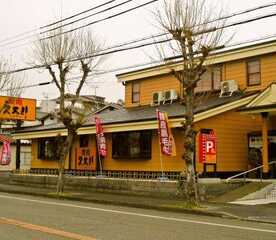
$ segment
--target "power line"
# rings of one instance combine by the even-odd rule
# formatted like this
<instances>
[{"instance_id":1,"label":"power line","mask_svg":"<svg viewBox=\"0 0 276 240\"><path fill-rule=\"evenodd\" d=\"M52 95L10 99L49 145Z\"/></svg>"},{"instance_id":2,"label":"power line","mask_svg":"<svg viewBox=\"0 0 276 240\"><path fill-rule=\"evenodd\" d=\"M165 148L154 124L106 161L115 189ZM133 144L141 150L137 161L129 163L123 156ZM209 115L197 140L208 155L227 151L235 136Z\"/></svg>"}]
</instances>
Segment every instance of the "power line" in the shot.
<instances>
[{"instance_id":1,"label":"power line","mask_svg":"<svg viewBox=\"0 0 276 240\"><path fill-rule=\"evenodd\" d=\"M48 27L58 24L75 17L78 16L79 16L85 13L92 11L101 7L109 4L116 1L117 0L111 0L109 1L104 3L88 9L78 13L62 19L58 21L45 25L39 28L40 29L48 28Z\"/></svg>"},{"instance_id":2,"label":"power line","mask_svg":"<svg viewBox=\"0 0 276 240\"><path fill-rule=\"evenodd\" d=\"M235 12L229 15L227 15L217 18L205 23L210 23L221 20L234 17L240 15L244 14L258 10L276 5L276 2L272 2L274 3L269 3L264 5L260 5L255 7L246 9L241 11ZM131 42L126 42L129 44L134 43L140 41L146 40L157 37L168 35L168 33L159 33L155 35L153 35L139 39L130 41ZM32 36L22 38L22 39L12 41L12 42L0 45L0 47L4 47L5 46L21 40L27 39L27 38L35 36L36 35L30 35ZM124 43L120 44L119 45L110 47L110 48L123 46L126 44ZM34 42L30 42L22 44L14 47L19 47L27 44L35 42L33 41ZM39 29L35 29L37 30L44 27L54 25L54 23L52 23L39 28ZM65 19L69 19L78 14L76 14L72 16L59 21L64 21ZM98 7L97 5L94 9ZM82 11L84 12L88 11L87 9L86 11ZM108 1L106 4L109 3Z\"/></svg>"},{"instance_id":3,"label":"power line","mask_svg":"<svg viewBox=\"0 0 276 240\"><path fill-rule=\"evenodd\" d=\"M43 26L32 30L21 33L14 35L2 40L0 40L0 43L5 42L9 40L23 36L31 33L37 31L39 32L40 30L54 25L65 21L80 15L94 10L106 5L110 4L113 2L118 1L116 0L111 0L107 2L96 6L88 9L86 10L70 16L66 18L60 20ZM27 39L31 37L37 36L37 34L31 34L33 35L23 37L12 41L7 43L6 42L6 45L8 45L18 41L21 41ZM4 45L3 43L0 47L5 46L5 43Z\"/></svg>"},{"instance_id":4,"label":"power line","mask_svg":"<svg viewBox=\"0 0 276 240\"><path fill-rule=\"evenodd\" d=\"M32 84L18 87L3 89L0 90L0 92L9 91L20 89L24 89L29 88L40 86L48 85L54 83L54 81L46 81L48 82L43 82L36 84Z\"/></svg>"},{"instance_id":5,"label":"power line","mask_svg":"<svg viewBox=\"0 0 276 240\"><path fill-rule=\"evenodd\" d=\"M76 20L70 22L65 24L63 24L60 26L55 27L44 31L39 33L42 34L52 31L56 30L75 23L86 19L99 14L113 9L126 4L134 0L127 0L127 1L120 3L111 7L109 7L107 8L90 15L86 16Z\"/></svg>"},{"instance_id":6,"label":"power line","mask_svg":"<svg viewBox=\"0 0 276 240\"><path fill-rule=\"evenodd\" d=\"M102 56L115 53L124 51L131 50L148 46L160 43L164 43L173 40L172 38L169 38L164 40L151 42L129 47L116 49L114 50L109 51L91 55L87 55L82 57L70 59L65 62L73 62L89 58ZM272 14L264 15L260 17L257 17L234 23L229 24L223 27L214 28L209 31L215 31L221 29L235 26L247 23L258 20L276 16L276 12ZM29 70L34 69L43 68L41 67L46 67L46 65L35 65L37 66L32 66L19 69L13 70L6 72L0 72L0 74L8 74L20 72ZM49 64L52 65L57 65L55 64Z\"/></svg>"},{"instance_id":7,"label":"power line","mask_svg":"<svg viewBox=\"0 0 276 240\"><path fill-rule=\"evenodd\" d=\"M147 66L152 64L156 64L164 62L161 60L156 60L158 61L153 61L145 63L140 64L132 65L125 67L115 68L110 70L102 71L95 73L95 76L100 75L102 75L114 72L136 68ZM237 46L250 43L253 42L265 40L276 36L276 34L272 35L267 35L266 37L258 38L253 39L239 42L235 43L225 46L225 48L228 48ZM44 82L37 84L27 85L22 87L18 87L9 89L4 89L1 91L6 91L19 89L24 88L29 88L41 86L51 84L54 82L52 81L47 81L49 82ZM66 80L69 81L73 82L75 80L80 78L78 75L77 77L73 77ZM87 80L93 79L91 78L87 78ZM95 83L102 83L100 82L92 82Z\"/></svg>"},{"instance_id":8,"label":"power line","mask_svg":"<svg viewBox=\"0 0 276 240\"><path fill-rule=\"evenodd\" d=\"M70 30L56 34L41 39L39 40L44 40L55 37L61 35L69 33L77 30L83 28L93 25L97 23L105 21L113 18L124 14L132 11L145 6L158 1L159 0L153 0L148 2L147 2L143 4L137 6L123 11L113 15L111 15L107 17L97 20L81 26L76 28L74 28Z\"/></svg>"}]
</instances>

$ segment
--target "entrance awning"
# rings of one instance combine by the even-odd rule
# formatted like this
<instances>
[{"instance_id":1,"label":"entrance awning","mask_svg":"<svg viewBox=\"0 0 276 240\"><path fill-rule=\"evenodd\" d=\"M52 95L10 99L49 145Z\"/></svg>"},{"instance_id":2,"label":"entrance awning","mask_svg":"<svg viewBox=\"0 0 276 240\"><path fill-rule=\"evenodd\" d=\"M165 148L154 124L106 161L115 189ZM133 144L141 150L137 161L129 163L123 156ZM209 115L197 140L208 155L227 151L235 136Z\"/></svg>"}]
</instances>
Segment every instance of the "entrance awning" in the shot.
<instances>
[{"instance_id":1,"label":"entrance awning","mask_svg":"<svg viewBox=\"0 0 276 240\"><path fill-rule=\"evenodd\" d=\"M241 109L239 110L243 113L248 114L256 114L263 113L265 112L270 114L268 115L276 115L276 82L274 83L273 83L258 95L252 100L244 107Z\"/></svg>"}]
</instances>

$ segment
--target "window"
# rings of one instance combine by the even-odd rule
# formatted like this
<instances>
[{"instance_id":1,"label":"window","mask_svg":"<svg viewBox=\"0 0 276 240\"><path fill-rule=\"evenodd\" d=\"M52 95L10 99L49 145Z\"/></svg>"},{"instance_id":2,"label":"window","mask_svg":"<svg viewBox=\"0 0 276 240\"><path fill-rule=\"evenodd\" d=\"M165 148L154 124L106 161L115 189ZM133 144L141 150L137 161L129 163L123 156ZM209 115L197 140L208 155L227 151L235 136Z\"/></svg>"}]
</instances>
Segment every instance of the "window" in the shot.
<instances>
[{"instance_id":1,"label":"window","mask_svg":"<svg viewBox=\"0 0 276 240\"><path fill-rule=\"evenodd\" d=\"M83 148L88 147L89 139L88 135L81 135L79 139L79 144L80 148Z\"/></svg>"},{"instance_id":2,"label":"window","mask_svg":"<svg viewBox=\"0 0 276 240\"><path fill-rule=\"evenodd\" d=\"M140 101L140 83L138 82L134 82L136 83L132 83L132 103L139 103Z\"/></svg>"},{"instance_id":3,"label":"window","mask_svg":"<svg viewBox=\"0 0 276 240\"><path fill-rule=\"evenodd\" d=\"M221 66L215 66L210 69L209 69L202 75L200 80L197 83L197 87L195 88L195 92L201 92L215 90L219 90L220 88L220 84L222 77L222 70Z\"/></svg>"},{"instance_id":4,"label":"window","mask_svg":"<svg viewBox=\"0 0 276 240\"><path fill-rule=\"evenodd\" d=\"M151 131L134 131L136 132L132 132L116 133L112 134L112 157L115 159L150 159L151 157Z\"/></svg>"},{"instance_id":5,"label":"window","mask_svg":"<svg viewBox=\"0 0 276 240\"><path fill-rule=\"evenodd\" d=\"M260 63L260 61L259 59L255 59L247 62L247 76L248 86L250 86L259 85L261 82Z\"/></svg>"},{"instance_id":6,"label":"window","mask_svg":"<svg viewBox=\"0 0 276 240\"><path fill-rule=\"evenodd\" d=\"M32 158L31 153L31 152L26 151L22 152L21 150L20 155L20 160L21 166L30 166L31 162L31 156Z\"/></svg>"},{"instance_id":7,"label":"window","mask_svg":"<svg viewBox=\"0 0 276 240\"><path fill-rule=\"evenodd\" d=\"M59 144L57 140L53 138L49 138L45 139L39 139L38 142L38 158L42 160L58 160L59 158L59 152L58 148Z\"/></svg>"}]
</instances>

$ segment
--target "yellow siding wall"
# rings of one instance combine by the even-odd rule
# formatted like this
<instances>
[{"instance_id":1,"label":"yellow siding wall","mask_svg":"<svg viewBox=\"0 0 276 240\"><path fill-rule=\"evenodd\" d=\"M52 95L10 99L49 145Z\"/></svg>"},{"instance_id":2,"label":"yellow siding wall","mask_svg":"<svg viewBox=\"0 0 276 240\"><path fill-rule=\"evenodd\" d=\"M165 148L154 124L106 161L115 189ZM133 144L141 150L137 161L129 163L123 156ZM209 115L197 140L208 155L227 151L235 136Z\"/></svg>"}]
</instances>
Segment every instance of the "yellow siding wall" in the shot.
<instances>
[{"instance_id":1,"label":"yellow siding wall","mask_svg":"<svg viewBox=\"0 0 276 240\"><path fill-rule=\"evenodd\" d=\"M276 82L276 54L270 54L268 55L264 55L259 57L259 58L261 62L261 85L257 86L247 86L247 78L246 59L230 62L224 64L224 80L236 80L241 90L246 89L246 91L250 91L263 89L269 86L272 82Z\"/></svg>"},{"instance_id":2,"label":"yellow siding wall","mask_svg":"<svg viewBox=\"0 0 276 240\"><path fill-rule=\"evenodd\" d=\"M132 83L135 81L127 83L125 89L125 106L127 107L131 107L147 105L151 104L152 100L152 95L154 92L161 91L165 91L171 89L175 89L178 93L179 95L180 88L180 84L178 80L176 78L169 75L166 75L162 76L158 76L141 80L137 80L140 82L140 103L138 104L133 104L132 101Z\"/></svg>"},{"instance_id":3,"label":"yellow siding wall","mask_svg":"<svg viewBox=\"0 0 276 240\"><path fill-rule=\"evenodd\" d=\"M247 170L248 164L247 160L248 144L247 134L252 131L261 130L261 121L260 117L253 117L246 115L242 115L239 113L234 111L230 111L225 113L197 123L195 127L197 129L206 128L210 128L215 130L217 137L217 160L217 171L223 172L228 171L242 171ZM112 151L111 134L107 134L108 150L108 155L103 164L105 170L120 170L139 171L137 170L146 171L160 171L161 169L160 165L159 146L156 130L154 132L152 143L152 158L149 160L122 160L112 159ZM176 144L177 153L176 157L163 157L164 171L181 171L185 168L185 164L182 158L183 152L183 132L179 129L174 129L173 132ZM197 162L196 166L198 171L203 171L203 165L199 164L198 155L198 145L197 148Z\"/></svg>"},{"instance_id":4,"label":"yellow siding wall","mask_svg":"<svg viewBox=\"0 0 276 240\"><path fill-rule=\"evenodd\" d=\"M276 82L276 53L274 54L265 55L258 57L261 61L261 85L257 86L247 86L247 73L246 64L247 60L245 59L224 63L222 66L222 80L236 80L241 90L251 91L263 89L270 85L272 82ZM164 91L170 89L176 89L179 93L180 89L180 85L177 79L169 74L164 76L157 76L138 80L141 84L140 92L141 92L140 100L140 104L132 104L132 84L134 81L127 82L125 88L125 101L126 107L135 107L140 106L147 105L151 104L152 100L152 93L158 91Z\"/></svg>"},{"instance_id":5,"label":"yellow siding wall","mask_svg":"<svg viewBox=\"0 0 276 240\"><path fill-rule=\"evenodd\" d=\"M204 120L197 123L196 126L197 129L206 128L214 129L217 137L217 171L243 171L248 169L248 146L248 140L247 135L249 132L261 130L261 120L259 116L254 117L246 115L243 115L234 111L230 111L223 114L218 115L209 119ZM198 155L198 150L197 152L197 169L200 173L203 169L202 164L199 164Z\"/></svg>"},{"instance_id":6,"label":"yellow siding wall","mask_svg":"<svg viewBox=\"0 0 276 240\"><path fill-rule=\"evenodd\" d=\"M140 160L126 159L120 160L116 159L112 159L112 149L111 134L107 134L108 151L108 155L103 162L103 166L104 170L114 170L143 171L161 171L161 167L159 149L159 141L157 135L157 131L154 131L152 139L152 158L147 160ZM176 157L170 157L162 156L163 162L164 171L180 171L184 169L184 161L181 157L183 152L182 149L181 130L175 129L174 134L176 144L176 148L178 149Z\"/></svg>"}]
</instances>

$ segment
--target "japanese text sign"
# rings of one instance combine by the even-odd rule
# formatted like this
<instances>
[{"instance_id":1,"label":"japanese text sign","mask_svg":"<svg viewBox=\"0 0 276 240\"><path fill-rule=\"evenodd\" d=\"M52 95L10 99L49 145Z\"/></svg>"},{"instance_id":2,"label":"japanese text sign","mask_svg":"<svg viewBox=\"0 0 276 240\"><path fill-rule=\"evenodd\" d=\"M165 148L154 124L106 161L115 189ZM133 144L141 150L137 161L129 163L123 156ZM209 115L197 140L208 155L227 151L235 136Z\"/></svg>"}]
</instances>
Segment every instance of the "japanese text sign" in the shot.
<instances>
[{"instance_id":1,"label":"japanese text sign","mask_svg":"<svg viewBox=\"0 0 276 240\"><path fill-rule=\"evenodd\" d=\"M199 162L202 163L211 163L215 164L216 162L216 149L217 141L215 133L212 131L209 133L200 133L199 140Z\"/></svg>"},{"instance_id":2,"label":"japanese text sign","mask_svg":"<svg viewBox=\"0 0 276 240\"><path fill-rule=\"evenodd\" d=\"M161 149L161 153L168 156L175 156L175 145L173 135L172 135L169 127L167 113L156 110L157 117L158 123L158 129L160 145Z\"/></svg>"},{"instance_id":3,"label":"japanese text sign","mask_svg":"<svg viewBox=\"0 0 276 240\"><path fill-rule=\"evenodd\" d=\"M95 117L96 131L97 143L98 147L99 155L105 157L107 154L107 150L105 137L103 132L103 128L102 128L100 119L97 117Z\"/></svg>"},{"instance_id":4,"label":"japanese text sign","mask_svg":"<svg viewBox=\"0 0 276 240\"><path fill-rule=\"evenodd\" d=\"M9 120L21 120L34 121L36 117L36 100L34 99L29 99L12 97L4 96L0 96L0 119Z\"/></svg>"}]
</instances>

